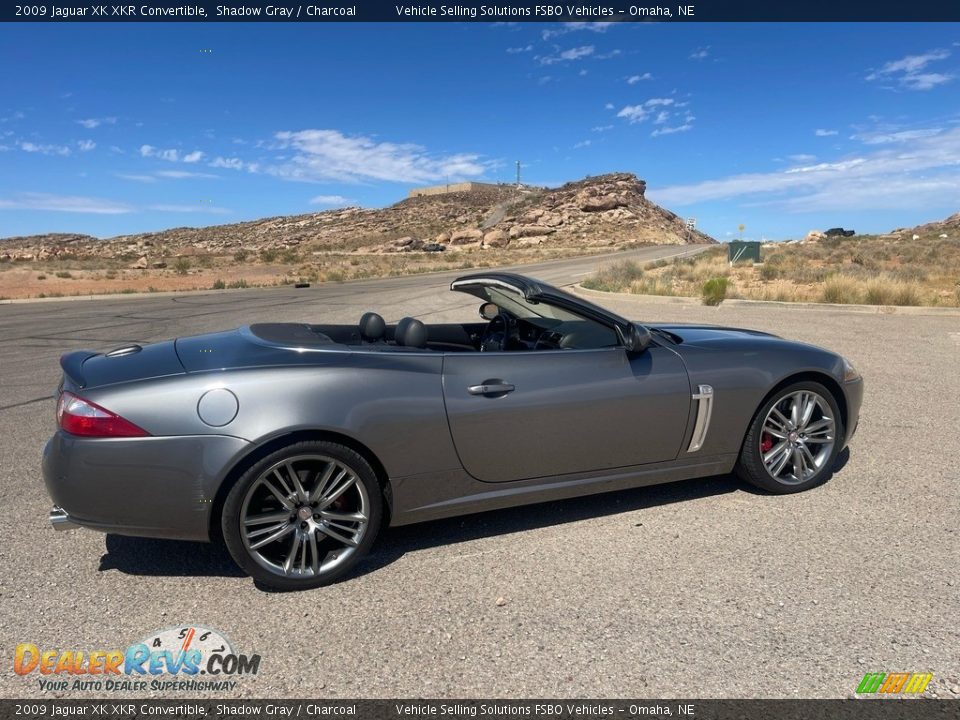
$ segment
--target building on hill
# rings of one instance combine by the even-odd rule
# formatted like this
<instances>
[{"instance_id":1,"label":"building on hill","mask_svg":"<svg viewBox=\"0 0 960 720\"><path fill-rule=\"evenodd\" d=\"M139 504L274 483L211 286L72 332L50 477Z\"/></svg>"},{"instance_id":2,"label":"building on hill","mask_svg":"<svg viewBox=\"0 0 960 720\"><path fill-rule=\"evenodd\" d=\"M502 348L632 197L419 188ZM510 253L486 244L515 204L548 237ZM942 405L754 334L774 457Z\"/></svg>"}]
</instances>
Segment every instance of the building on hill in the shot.
<instances>
[{"instance_id":1,"label":"building on hill","mask_svg":"<svg viewBox=\"0 0 960 720\"><path fill-rule=\"evenodd\" d=\"M509 189L512 190L517 186L510 184L502 184L474 182L461 182L411 189L407 197L412 198L453 193L483 192L498 191Z\"/></svg>"}]
</instances>

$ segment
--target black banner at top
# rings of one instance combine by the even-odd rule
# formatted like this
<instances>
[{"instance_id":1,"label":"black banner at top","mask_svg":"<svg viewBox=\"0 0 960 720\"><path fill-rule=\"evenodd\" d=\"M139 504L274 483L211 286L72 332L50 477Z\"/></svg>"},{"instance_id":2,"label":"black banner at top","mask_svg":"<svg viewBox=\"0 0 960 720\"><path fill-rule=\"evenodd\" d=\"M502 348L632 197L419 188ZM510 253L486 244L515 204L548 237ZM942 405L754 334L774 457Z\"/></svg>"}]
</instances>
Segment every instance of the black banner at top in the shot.
<instances>
[{"instance_id":1,"label":"black banner at top","mask_svg":"<svg viewBox=\"0 0 960 720\"><path fill-rule=\"evenodd\" d=\"M129 0L119 3L84 0L26 1L22 4L0 4L0 21L11 22L417 22L852 22L916 22L923 21L960 22L960 1L956 0L691 0L595 0L549 5L550 0L419 0L317 0L310 2L283 0L276 2L239 2L235 0L203 0L176 2L165 0Z\"/></svg>"}]
</instances>

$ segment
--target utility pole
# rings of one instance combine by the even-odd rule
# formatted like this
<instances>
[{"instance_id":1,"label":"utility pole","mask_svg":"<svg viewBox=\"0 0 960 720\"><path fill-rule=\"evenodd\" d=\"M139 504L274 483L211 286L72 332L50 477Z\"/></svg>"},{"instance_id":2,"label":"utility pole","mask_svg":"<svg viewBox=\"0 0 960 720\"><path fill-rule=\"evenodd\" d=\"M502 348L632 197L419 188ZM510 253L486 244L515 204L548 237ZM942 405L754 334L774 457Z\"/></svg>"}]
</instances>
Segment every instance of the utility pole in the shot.
<instances>
[{"instance_id":1,"label":"utility pole","mask_svg":"<svg viewBox=\"0 0 960 720\"><path fill-rule=\"evenodd\" d=\"M521 184L521 164L518 159L516 162L516 182L518 189Z\"/></svg>"}]
</instances>

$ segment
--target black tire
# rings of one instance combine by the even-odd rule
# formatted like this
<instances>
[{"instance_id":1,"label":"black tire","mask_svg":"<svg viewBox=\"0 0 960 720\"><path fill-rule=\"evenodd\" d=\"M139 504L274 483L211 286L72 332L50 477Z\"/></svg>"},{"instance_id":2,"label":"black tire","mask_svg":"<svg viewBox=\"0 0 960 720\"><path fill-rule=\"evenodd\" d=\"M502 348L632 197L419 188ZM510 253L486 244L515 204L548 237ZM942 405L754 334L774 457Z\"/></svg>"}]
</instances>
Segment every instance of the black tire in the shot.
<instances>
[{"instance_id":1,"label":"black tire","mask_svg":"<svg viewBox=\"0 0 960 720\"><path fill-rule=\"evenodd\" d=\"M303 441L277 450L252 465L231 488L224 503L221 521L224 542L234 561L260 585L279 590L304 590L330 584L350 572L369 551L379 531L383 516L383 494L375 472L365 458L347 446L325 441ZM342 482L349 486L323 508L323 500L313 504L310 489L321 486L328 467L333 467L327 481L335 491L342 469L349 473ZM367 521L327 519L327 514L365 516ZM286 533L255 550L251 547L282 531ZM357 542L353 546L328 535L328 531ZM294 558L292 566L286 569L280 560L288 558L291 552ZM315 558L316 565L310 568L302 567ZM297 482L306 494L298 496ZM355 535L343 527L357 527ZM267 485L273 486L280 493L272 493ZM260 535L255 539L249 537L252 532ZM290 517L286 520L280 518L284 513ZM331 527L330 522L344 523ZM292 480L290 467L297 479Z\"/></svg>"},{"instance_id":2,"label":"black tire","mask_svg":"<svg viewBox=\"0 0 960 720\"><path fill-rule=\"evenodd\" d=\"M822 384L811 381L800 381L780 389L765 401L752 420L744 441L736 468L737 475L743 480L759 488L775 494L790 494L804 491L825 483L832 475L837 457L842 447L844 435L843 418L834 395ZM794 475L793 480L785 481L773 475L764 463L761 444L764 440L764 424L772 408L779 405L798 392L814 393L826 403L834 421L833 444L829 453L825 452L822 464L813 475L798 481Z\"/></svg>"}]
</instances>

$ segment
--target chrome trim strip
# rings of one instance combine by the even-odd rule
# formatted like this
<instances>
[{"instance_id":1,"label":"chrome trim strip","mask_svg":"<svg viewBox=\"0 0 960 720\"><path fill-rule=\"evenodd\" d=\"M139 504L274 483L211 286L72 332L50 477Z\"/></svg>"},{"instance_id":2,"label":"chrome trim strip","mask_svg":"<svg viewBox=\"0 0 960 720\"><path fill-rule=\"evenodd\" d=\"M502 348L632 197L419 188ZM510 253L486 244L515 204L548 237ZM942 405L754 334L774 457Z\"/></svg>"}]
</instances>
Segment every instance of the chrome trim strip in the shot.
<instances>
[{"instance_id":1,"label":"chrome trim strip","mask_svg":"<svg viewBox=\"0 0 960 720\"><path fill-rule=\"evenodd\" d=\"M692 395L692 399L697 401L697 414L693 433L687 451L688 453L698 451L703 445L707 435L711 421L714 393L712 386L708 385L699 385L698 392Z\"/></svg>"}]
</instances>

